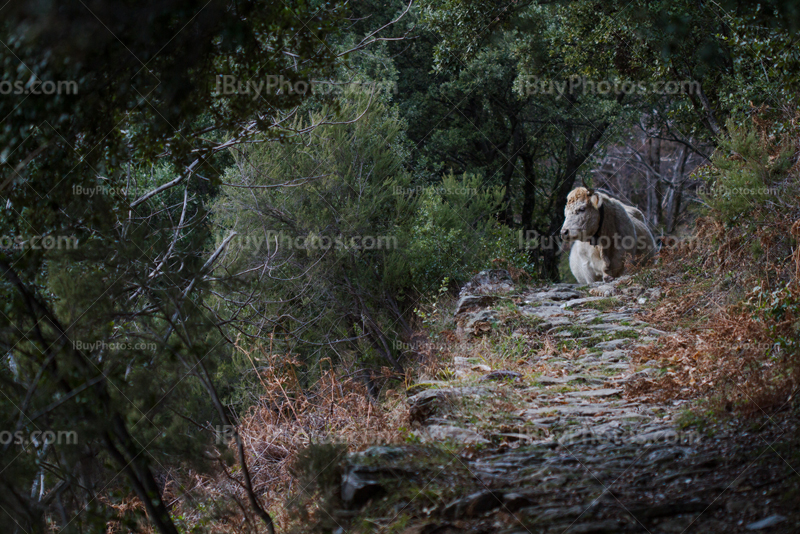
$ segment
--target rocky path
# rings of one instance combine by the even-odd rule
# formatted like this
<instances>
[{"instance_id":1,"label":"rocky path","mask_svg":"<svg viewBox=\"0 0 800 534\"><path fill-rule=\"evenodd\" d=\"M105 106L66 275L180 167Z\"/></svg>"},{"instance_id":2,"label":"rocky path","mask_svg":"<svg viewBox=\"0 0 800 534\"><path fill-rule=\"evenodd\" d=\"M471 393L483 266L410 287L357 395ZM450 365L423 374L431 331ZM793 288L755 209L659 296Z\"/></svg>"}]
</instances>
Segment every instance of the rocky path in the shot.
<instances>
[{"instance_id":1,"label":"rocky path","mask_svg":"<svg viewBox=\"0 0 800 534\"><path fill-rule=\"evenodd\" d=\"M456 311L458 346L445 380L417 384L410 389L408 401L411 424L407 446L375 447L351 457L343 479L342 497L351 511L340 511L347 520L362 518L376 531L416 533L452 532L553 533L680 532L800 532L798 524L775 497L752 500L749 496L768 486L775 470L751 468L753 451L744 446L729 446L683 428L681 403L661 405L624 395L626 384L660 370L631 364L631 351L667 335L636 318L641 306L660 297L660 289L638 287L627 280L584 287L562 284L518 291L503 270L482 273L463 289Z\"/></svg>"}]
</instances>

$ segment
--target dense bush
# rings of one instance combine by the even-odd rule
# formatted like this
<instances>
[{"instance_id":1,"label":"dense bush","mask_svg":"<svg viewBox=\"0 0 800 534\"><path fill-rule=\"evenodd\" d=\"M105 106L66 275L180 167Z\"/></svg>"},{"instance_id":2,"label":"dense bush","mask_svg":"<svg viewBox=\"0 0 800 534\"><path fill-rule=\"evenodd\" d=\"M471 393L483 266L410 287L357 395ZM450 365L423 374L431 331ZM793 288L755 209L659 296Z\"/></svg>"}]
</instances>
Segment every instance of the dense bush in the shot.
<instances>
[{"instance_id":1,"label":"dense bush","mask_svg":"<svg viewBox=\"0 0 800 534\"><path fill-rule=\"evenodd\" d=\"M707 206L707 215L714 228L700 237L713 239L713 251L720 269L731 270L740 281L755 276L774 288L791 280L794 274L793 251L796 244L793 227L800 209L798 171L800 133L796 129L777 133L786 117L779 114L765 117L756 109L751 116L739 124L728 122L729 135L720 139L720 146L713 158L713 163L698 171L706 180L706 189L701 195Z\"/></svg>"},{"instance_id":2,"label":"dense bush","mask_svg":"<svg viewBox=\"0 0 800 534\"><path fill-rule=\"evenodd\" d=\"M446 277L456 286L500 256L521 263L512 231L492 218L503 197L502 188L483 188L478 176L446 176L440 186L414 187L406 167L408 152L403 123L389 104L356 94L349 100L341 99L338 110L324 107L292 127L300 132L309 124L323 124L282 143L265 139L234 151L235 165L228 169L224 181L229 184L212 207L219 243L236 231L226 250L217 274L229 284L225 295L219 293L219 305L245 320L242 343L268 342L273 351L296 355L307 367L307 384L318 376L317 363L327 358L357 374L363 367L390 367L399 372L403 366L397 346L411 335L410 313L421 298L435 291Z\"/></svg>"},{"instance_id":3,"label":"dense bush","mask_svg":"<svg viewBox=\"0 0 800 534\"><path fill-rule=\"evenodd\" d=\"M738 124L731 119L727 126L729 135L721 138L718 150L712 159L713 165L705 168L706 188L701 193L716 217L726 224L742 224L755 225L760 221L751 216L755 213L768 218L790 211L795 207L798 181L795 172L789 172L797 162L797 137L785 132L781 136L770 129L774 124L759 119L756 114L751 119Z\"/></svg>"}]
</instances>

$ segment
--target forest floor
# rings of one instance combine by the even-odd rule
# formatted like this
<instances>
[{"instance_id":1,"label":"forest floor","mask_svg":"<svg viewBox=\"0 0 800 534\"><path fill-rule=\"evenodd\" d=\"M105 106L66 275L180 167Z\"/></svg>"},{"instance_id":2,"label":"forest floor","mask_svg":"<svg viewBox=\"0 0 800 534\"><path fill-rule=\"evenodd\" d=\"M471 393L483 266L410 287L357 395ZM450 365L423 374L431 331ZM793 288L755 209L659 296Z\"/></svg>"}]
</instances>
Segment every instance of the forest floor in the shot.
<instances>
[{"instance_id":1,"label":"forest floor","mask_svg":"<svg viewBox=\"0 0 800 534\"><path fill-rule=\"evenodd\" d=\"M786 409L754 417L702 418L688 400L655 401L652 396L637 394L636 384L666 371L655 361L642 362L634 356L645 347L657 347L682 328L676 324L672 332L651 327L644 319L662 297L662 289L638 285L628 276L609 284L520 287L512 282L505 271L484 271L462 290L455 312L456 330L440 333L437 343L430 342L444 360L436 379L415 384L408 390L409 425L404 443L374 446L347 457L336 505L318 507L333 532L388 532L422 534L466 532L533 533L612 533L623 532L676 533L800 532L800 474L796 414Z\"/></svg>"}]
</instances>

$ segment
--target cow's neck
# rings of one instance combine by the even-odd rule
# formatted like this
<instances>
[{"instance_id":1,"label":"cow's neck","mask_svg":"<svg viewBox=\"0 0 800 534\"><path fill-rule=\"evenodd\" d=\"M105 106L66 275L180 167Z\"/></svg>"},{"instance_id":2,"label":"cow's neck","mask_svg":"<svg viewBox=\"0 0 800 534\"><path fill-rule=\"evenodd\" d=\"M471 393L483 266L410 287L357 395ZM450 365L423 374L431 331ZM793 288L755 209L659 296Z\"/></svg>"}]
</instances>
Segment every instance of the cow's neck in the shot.
<instances>
[{"instance_id":1,"label":"cow's neck","mask_svg":"<svg viewBox=\"0 0 800 534\"><path fill-rule=\"evenodd\" d=\"M604 210L605 206L604 204L599 207L599 216L600 214L597 230L594 235L590 238L590 244L597 247L599 237L600 237L604 221Z\"/></svg>"}]
</instances>

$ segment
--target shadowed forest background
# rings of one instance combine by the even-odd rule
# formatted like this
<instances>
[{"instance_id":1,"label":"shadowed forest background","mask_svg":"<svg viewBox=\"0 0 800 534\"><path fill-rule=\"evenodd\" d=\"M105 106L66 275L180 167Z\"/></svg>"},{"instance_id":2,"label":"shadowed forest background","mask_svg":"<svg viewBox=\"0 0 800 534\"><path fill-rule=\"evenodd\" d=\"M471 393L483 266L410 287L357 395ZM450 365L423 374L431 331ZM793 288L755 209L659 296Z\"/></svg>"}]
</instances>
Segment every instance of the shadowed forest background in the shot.
<instances>
[{"instance_id":1,"label":"shadowed forest background","mask_svg":"<svg viewBox=\"0 0 800 534\"><path fill-rule=\"evenodd\" d=\"M487 2L480 0L331 2L246 0L234 1L12 0L0 7L0 346L0 524L5 532L256 532L313 528L311 501L325 495L324 475L302 482L323 457L406 436L410 422L381 403L401 396L418 375L436 373L436 347L450 339L441 319L460 288L482 269L503 268L524 284L548 284L572 279L558 236L567 195L577 184L586 183L642 210L663 251L645 278L692 289L673 296L698 307L714 332L734 337L744 331L782 352L736 356L751 363L759 384L742 381L761 406L786 404L796 391L798 363L800 130L797 95L800 88L799 7L794 1L565 1ZM755 411L746 398L715 388L697 391L714 413L741 414ZM695 377L675 372L659 390L695 388ZM739 326L709 320L724 310ZM75 439L39 440L45 431ZM717 373L709 362L699 373Z\"/></svg>"}]
</instances>

